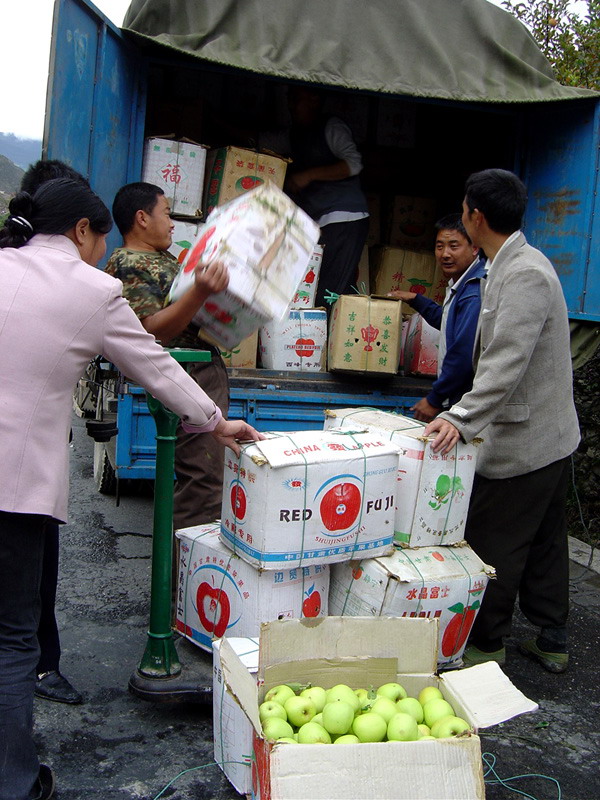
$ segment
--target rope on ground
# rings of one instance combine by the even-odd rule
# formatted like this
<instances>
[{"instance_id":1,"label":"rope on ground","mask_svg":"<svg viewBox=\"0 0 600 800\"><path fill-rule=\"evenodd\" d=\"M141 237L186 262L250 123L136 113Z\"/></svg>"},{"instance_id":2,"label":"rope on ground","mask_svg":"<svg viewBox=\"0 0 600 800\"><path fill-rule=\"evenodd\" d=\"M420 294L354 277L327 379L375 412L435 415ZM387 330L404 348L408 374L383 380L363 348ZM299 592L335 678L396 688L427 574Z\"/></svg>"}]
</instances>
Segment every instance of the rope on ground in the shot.
<instances>
[{"instance_id":1,"label":"rope on ground","mask_svg":"<svg viewBox=\"0 0 600 800\"><path fill-rule=\"evenodd\" d=\"M559 783L556 779L546 775L540 774L526 774L513 776L504 779L500 778L495 769L496 763L496 758L492 753L484 752L481 757L486 768L484 772L484 780L486 784L493 785L499 784L508 790L520 795L531 800L538 800L535 796L509 785L512 782L523 779L539 778L550 781L556 785L557 793L557 800L561 800L562 796L561 788ZM492 778L488 777L492 774Z\"/></svg>"}]
</instances>

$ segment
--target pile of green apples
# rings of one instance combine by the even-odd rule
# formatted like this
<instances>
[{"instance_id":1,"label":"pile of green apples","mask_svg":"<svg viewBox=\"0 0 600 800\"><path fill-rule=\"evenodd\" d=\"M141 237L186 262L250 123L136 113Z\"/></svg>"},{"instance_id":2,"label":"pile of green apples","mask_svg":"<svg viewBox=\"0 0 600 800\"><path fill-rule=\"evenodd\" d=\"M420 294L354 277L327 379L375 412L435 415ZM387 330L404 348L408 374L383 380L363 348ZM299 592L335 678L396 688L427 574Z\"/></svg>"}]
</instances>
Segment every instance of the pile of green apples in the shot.
<instances>
[{"instance_id":1,"label":"pile of green apples","mask_svg":"<svg viewBox=\"0 0 600 800\"><path fill-rule=\"evenodd\" d=\"M301 687L297 684L283 684L270 688L258 710L264 736L267 740L284 743L315 744L341 744L392 741L431 740L455 736L472 729L465 720L455 716L453 707L445 700L437 687L427 686L419 694L418 698L410 697L399 683L391 682L374 689L354 689L344 684L339 684L327 690L318 686Z\"/></svg>"}]
</instances>

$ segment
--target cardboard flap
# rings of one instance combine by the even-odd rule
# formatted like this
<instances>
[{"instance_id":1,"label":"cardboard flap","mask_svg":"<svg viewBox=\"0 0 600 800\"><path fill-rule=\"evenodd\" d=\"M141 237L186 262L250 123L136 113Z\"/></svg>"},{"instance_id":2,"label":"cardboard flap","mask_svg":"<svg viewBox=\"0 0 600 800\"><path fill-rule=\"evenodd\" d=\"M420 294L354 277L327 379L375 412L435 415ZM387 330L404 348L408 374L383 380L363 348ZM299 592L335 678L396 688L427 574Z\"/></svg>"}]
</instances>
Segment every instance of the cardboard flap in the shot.
<instances>
[{"instance_id":1,"label":"cardboard flap","mask_svg":"<svg viewBox=\"0 0 600 800\"><path fill-rule=\"evenodd\" d=\"M261 725L258 712L258 693L256 679L249 671L247 667L226 638L223 638L220 643L220 652L223 680L227 689L246 715L257 732L261 732Z\"/></svg>"},{"instance_id":2,"label":"cardboard flap","mask_svg":"<svg viewBox=\"0 0 600 800\"><path fill-rule=\"evenodd\" d=\"M396 549L392 555L379 557L377 561L388 574L401 582L415 582L438 578L452 579L461 578L476 578L480 576L495 577L495 570L484 563L468 545L460 543L452 546L431 546L412 549ZM474 598L480 597L484 588L480 581L474 580L470 592Z\"/></svg>"},{"instance_id":3,"label":"cardboard flap","mask_svg":"<svg viewBox=\"0 0 600 800\"><path fill-rule=\"evenodd\" d=\"M380 435L361 430L336 430L325 431L302 431L286 433L256 442L254 446L272 468L277 468L285 466L321 463L337 460L344 461L355 459L363 459L371 454L378 455L395 454L397 449L389 443L382 441Z\"/></svg>"},{"instance_id":4,"label":"cardboard flap","mask_svg":"<svg viewBox=\"0 0 600 800\"><path fill-rule=\"evenodd\" d=\"M329 660L351 657L358 658L397 658L398 673L418 673L431 674L435 672L437 661L438 619L384 617L349 617L329 616L315 619L286 619L262 624L259 638L259 681L264 680L265 667L303 660L307 658Z\"/></svg>"},{"instance_id":5,"label":"cardboard flap","mask_svg":"<svg viewBox=\"0 0 600 800\"><path fill-rule=\"evenodd\" d=\"M515 687L496 662L490 661L473 667L446 673L440 678L446 690L444 693L460 717L459 709L474 722L477 728L486 728L505 721L521 714L538 710L538 704L529 699Z\"/></svg>"}]
</instances>

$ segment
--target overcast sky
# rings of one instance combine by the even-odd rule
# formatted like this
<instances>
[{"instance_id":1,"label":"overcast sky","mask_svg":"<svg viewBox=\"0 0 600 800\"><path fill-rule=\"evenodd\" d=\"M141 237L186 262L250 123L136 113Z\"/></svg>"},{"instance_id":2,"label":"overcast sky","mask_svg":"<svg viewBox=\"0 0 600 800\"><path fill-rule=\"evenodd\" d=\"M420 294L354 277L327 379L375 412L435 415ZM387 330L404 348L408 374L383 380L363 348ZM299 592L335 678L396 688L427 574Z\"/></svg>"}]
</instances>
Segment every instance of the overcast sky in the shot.
<instances>
[{"instance_id":1,"label":"overcast sky","mask_svg":"<svg viewBox=\"0 0 600 800\"><path fill-rule=\"evenodd\" d=\"M43 129L53 6L53 0L2 0L2 22L0 26L0 73L1 77L0 132L13 133L24 138L42 139ZM120 27L130 0L96 0L95 5L112 21ZM580 13L585 13L585 2L574 2L572 7ZM501 0L488 0L496 5L501 6Z\"/></svg>"}]
</instances>

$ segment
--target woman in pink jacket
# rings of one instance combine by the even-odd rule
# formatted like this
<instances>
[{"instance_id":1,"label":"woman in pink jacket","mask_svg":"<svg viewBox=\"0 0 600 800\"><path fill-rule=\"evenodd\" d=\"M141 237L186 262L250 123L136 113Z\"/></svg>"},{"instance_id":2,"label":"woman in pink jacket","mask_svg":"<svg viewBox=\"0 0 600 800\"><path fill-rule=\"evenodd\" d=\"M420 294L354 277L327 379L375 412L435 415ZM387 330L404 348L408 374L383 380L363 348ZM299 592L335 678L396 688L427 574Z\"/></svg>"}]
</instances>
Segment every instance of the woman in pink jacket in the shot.
<instances>
[{"instance_id":1,"label":"woman in pink jacket","mask_svg":"<svg viewBox=\"0 0 600 800\"><path fill-rule=\"evenodd\" d=\"M121 283L94 267L106 251L105 237L112 227L110 212L88 187L66 179L56 179L43 184L33 196L21 192L9 203L10 214L0 234L0 268L2 279L0 304L0 800L43 800L52 796L55 781L51 769L39 763L32 737L33 696L38 649L36 634L39 610L39 587L44 547L44 529L49 520L65 522L67 515L69 437L72 391L90 359L100 353L172 409L195 431L212 433L223 443L238 450L235 439L257 439L261 436L243 421L224 421L217 407L177 363L148 335L121 294Z\"/></svg>"}]
</instances>

